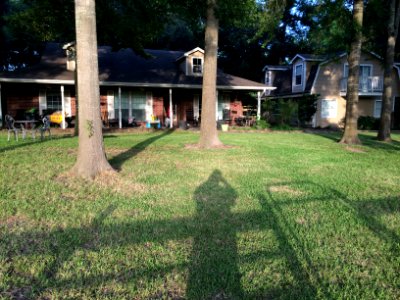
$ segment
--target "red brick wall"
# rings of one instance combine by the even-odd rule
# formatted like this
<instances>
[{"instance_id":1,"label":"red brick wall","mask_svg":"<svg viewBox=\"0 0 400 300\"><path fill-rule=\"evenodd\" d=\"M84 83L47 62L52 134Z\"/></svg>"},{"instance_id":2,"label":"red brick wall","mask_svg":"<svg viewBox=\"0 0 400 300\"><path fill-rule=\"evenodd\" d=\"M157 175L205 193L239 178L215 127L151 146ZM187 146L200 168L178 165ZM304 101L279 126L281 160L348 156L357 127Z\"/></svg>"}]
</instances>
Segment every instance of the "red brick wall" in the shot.
<instances>
[{"instance_id":1,"label":"red brick wall","mask_svg":"<svg viewBox=\"0 0 400 300\"><path fill-rule=\"evenodd\" d=\"M160 121L161 119L161 123L164 123L164 106L164 101L163 97L158 96L160 97L153 96L153 115L155 115Z\"/></svg>"},{"instance_id":2,"label":"red brick wall","mask_svg":"<svg viewBox=\"0 0 400 300\"><path fill-rule=\"evenodd\" d=\"M23 110L25 111L32 108L39 108L39 97L37 96L8 96L6 102L7 100L7 108L6 112L12 116L16 118L18 110Z\"/></svg>"},{"instance_id":3,"label":"red brick wall","mask_svg":"<svg viewBox=\"0 0 400 300\"><path fill-rule=\"evenodd\" d=\"M243 115L243 108L242 101L237 98L230 102L230 111L231 109L230 116L232 124L235 124L235 118L244 116Z\"/></svg>"}]
</instances>

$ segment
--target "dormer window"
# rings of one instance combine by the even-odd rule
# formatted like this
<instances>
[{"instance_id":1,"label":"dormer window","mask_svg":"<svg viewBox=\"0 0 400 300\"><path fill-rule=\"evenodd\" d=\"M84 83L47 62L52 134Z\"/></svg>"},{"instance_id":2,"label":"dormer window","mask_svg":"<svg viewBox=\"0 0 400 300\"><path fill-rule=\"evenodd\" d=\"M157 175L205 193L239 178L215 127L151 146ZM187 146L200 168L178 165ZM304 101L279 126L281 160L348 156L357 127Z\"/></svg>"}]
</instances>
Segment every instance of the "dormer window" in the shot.
<instances>
[{"instance_id":1,"label":"dormer window","mask_svg":"<svg viewBox=\"0 0 400 300\"><path fill-rule=\"evenodd\" d=\"M201 75L202 73L202 58L199 58L196 57L192 58L192 73L196 75Z\"/></svg>"},{"instance_id":2,"label":"dormer window","mask_svg":"<svg viewBox=\"0 0 400 300\"><path fill-rule=\"evenodd\" d=\"M266 71L265 74L265 83L266 85L270 85L272 83L271 80L271 71Z\"/></svg>"},{"instance_id":3,"label":"dormer window","mask_svg":"<svg viewBox=\"0 0 400 300\"><path fill-rule=\"evenodd\" d=\"M295 66L294 75L294 81L296 86L298 85L302 85L303 68L303 64L299 64Z\"/></svg>"}]
</instances>

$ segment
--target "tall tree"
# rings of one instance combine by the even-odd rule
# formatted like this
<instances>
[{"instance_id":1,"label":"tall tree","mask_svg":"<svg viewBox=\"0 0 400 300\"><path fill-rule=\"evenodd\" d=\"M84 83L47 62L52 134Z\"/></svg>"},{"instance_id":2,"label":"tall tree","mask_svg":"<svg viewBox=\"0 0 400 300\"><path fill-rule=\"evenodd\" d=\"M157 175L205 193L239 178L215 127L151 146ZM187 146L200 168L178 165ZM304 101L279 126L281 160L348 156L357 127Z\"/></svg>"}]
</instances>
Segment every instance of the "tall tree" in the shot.
<instances>
[{"instance_id":1,"label":"tall tree","mask_svg":"<svg viewBox=\"0 0 400 300\"><path fill-rule=\"evenodd\" d=\"M359 85L359 69L362 41L362 29L364 5L363 0L354 0L353 9L353 39L351 44L349 57L348 61L349 65L349 71L347 87L347 96L345 120L345 127L343 135L339 143L352 144L360 144L361 142L358 137L357 124L358 115Z\"/></svg>"},{"instance_id":2,"label":"tall tree","mask_svg":"<svg viewBox=\"0 0 400 300\"><path fill-rule=\"evenodd\" d=\"M206 18L205 41L205 47L204 70L203 77L202 100L202 119L199 146L205 148L210 148L222 145L221 141L219 140L216 125L216 98L217 62L218 41L219 19L215 16L217 5L217 0L208 0Z\"/></svg>"},{"instance_id":3,"label":"tall tree","mask_svg":"<svg viewBox=\"0 0 400 300\"><path fill-rule=\"evenodd\" d=\"M95 0L75 0L76 56L77 54L77 75L79 79L77 83L80 102L79 117L79 144L77 162L71 171L78 176L92 179L103 172L113 170L106 157L104 148L102 132L102 124L100 112L100 104L98 68L98 55L97 44L96 21Z\"/></svg>"},{"instance_id":4,"label":"tall tree","mask_svg":"<svg viewBox=\"0 0 400 300\"><path fill-rule=\"evenodd\" d=\"M378 140L385 141L391 141L391 133L390 129L391 123L392 99L393 94L392 87L392 76L393 66L395 58L395 54L396 42L398 34L400 17L400 0L390 0L389 6L389 17L387 23L387 37L386 52L384 64L384 78L383 97L379 131L377 136Z\"/></svg>"}]
</instances>

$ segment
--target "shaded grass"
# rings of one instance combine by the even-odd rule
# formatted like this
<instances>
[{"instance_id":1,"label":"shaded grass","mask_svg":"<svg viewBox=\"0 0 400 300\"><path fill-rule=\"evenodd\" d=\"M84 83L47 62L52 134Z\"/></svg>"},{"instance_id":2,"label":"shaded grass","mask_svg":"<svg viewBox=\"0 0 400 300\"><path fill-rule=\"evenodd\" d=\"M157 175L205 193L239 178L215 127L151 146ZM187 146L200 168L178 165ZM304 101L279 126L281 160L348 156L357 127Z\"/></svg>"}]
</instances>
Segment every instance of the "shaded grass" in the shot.
<instances>
[{"instance_id":1,"label":"shaded grass","mask_svg":"<svg viewBox=\"0 0 400 300\"><path fill-rule=\"evenodd\" d=\"M0 297L6 298L95 299L324 299L350 298L361 299L395 299L400 297L400 225L400 183L399 136L394 135L395 142L391 144L376 142L371 135L362 136L361 152L353 152L334 142L336 135L325 136L297 133L272 133L221 134L223 142L236 147L222 150L207 150L185 149L185 145L197 142L198 134L186 132L157 132L137 134L116 134L105 138L107 154L112 165L119 169L120 179L107 185L76 180L71 182L57 179L60 173L69 169L74 163L77 145L77 138L52 139L42 143L20 142L7 143L5 134L0 135L0 235Z\"/></svg>"}]
</instances>

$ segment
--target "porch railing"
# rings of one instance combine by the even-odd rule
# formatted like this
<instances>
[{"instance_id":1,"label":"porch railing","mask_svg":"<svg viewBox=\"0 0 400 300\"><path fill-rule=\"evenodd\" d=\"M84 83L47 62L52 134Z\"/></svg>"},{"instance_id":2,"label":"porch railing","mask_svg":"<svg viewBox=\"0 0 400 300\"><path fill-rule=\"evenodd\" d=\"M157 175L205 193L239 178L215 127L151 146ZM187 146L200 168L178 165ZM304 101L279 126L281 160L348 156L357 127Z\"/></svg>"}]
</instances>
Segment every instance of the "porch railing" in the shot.
<instances>
[{"instance_id":1,"label":"porch railing","mask_svg":"<svg viewBox=\"0 0 400 300\"><path fill-rule=\"evenodd\" d=\"M359 80L359 90L358 88L359 93L379 93L383 91L383 78L378 76L371 76L367 77L360 77ZM343 93L347 92L347 82L348 78L346 77L341 79L340 84L340 91Z\"/></svg>"}]
</instances>

